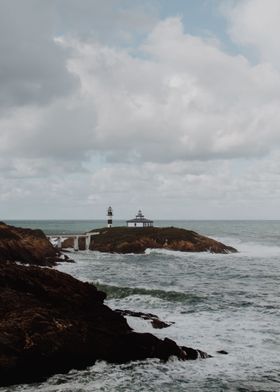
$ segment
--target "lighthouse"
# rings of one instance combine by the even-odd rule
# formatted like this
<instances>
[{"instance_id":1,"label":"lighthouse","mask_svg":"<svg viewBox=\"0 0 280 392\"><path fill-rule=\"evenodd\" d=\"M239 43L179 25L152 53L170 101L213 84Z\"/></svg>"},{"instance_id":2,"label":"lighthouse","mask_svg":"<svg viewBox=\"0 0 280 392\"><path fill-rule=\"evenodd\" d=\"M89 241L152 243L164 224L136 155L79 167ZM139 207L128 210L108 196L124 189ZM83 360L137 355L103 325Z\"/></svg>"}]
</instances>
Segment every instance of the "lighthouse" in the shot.
<instances>
[{"instance_id":1,"label":"lighthouse","mask_svg":"<svg viewBox=\"0 0 280 392\"><path fill-rule=\"evenodd\" d=\"M152 220L148 219L145 218L141 210L139 210L138 213L135 218L127 221L127 226L130 227L144 227L142 228L149 227L153 227L153 223L154 223Z\"/></svg>"},{"instance_id":2,"label":"lighthouse","mask_svg":"<svg viewBox=\"0 0 280 392\"><path fill-rule=\"evenodd\" d=\"M110 228L112 227L113 211L111 206L109 206L107 213L107 227Z\"/></svg>"}]
</instances>

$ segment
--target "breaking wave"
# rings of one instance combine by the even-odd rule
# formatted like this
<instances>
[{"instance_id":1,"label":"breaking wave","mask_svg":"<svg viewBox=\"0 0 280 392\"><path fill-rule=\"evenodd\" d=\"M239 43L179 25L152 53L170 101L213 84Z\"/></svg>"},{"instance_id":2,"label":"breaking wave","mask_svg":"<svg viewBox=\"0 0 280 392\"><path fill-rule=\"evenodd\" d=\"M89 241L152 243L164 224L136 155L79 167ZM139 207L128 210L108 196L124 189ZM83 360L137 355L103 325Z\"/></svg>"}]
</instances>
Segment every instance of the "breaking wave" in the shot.
<instances>
[{"instance_id":1,"label":"breaking wave","mask_svg":"<svg viewBox=\"0 0 280 392\"><path fill-rule=\"evenodd\" d=\"M102 284L98 282L94 282L94 284L99 290L104 291L107 295L107 299L120 299L135 295L151 296L154 297L172 302L178 302L197 303L202 302L206 299L204 296L200 296L190 293L186 293L175 291L166 291L158 289L149 289L137 287L134 288L130 287L123 287L111 285Z\"/></svg>"}]
</instances>

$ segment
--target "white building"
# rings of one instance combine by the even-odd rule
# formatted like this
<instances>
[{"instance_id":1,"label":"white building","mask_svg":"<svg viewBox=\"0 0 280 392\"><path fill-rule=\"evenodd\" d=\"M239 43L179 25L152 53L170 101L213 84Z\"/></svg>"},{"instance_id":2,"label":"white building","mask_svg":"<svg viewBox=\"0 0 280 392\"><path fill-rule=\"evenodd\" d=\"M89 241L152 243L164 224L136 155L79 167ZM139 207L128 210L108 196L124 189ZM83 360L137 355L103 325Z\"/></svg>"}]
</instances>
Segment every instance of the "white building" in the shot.
<instances>
[{"instance_id":1,"label":"white building","mask_svg":"<svg viewBox=\"0 0 280 392\"><path fill-rule=\"evenodd\" d=\"M138 212L138 213L134 219L128 220L127 221L127 227L153 227L153 221L145 218L140 209Z\"/></svg>"}]
</instances>

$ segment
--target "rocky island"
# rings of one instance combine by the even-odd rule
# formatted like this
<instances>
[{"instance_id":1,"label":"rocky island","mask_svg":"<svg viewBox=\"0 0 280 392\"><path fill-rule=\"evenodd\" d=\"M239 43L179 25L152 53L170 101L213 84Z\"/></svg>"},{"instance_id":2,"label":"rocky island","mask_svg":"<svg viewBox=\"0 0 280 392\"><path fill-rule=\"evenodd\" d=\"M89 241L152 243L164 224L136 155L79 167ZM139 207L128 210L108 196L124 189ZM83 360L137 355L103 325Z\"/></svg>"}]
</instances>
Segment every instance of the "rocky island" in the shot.
<instances>
[{"instance_id":1,"label":"rocky island","mask_svg":"<svg viewBox=\"0 0 280 392\"><path fill-rule=\"evenodd\" d=\"M127 323L126 319L118 312L112 310L103 303L106 296L103 292L99 291L91 284L81 282L71 276L52 269L19 265L9 262L0 262L0 386L12 384L38 381L56 373L66 372L73 368L80 369L93 364L98 359L116 363L148 358L159 358L166 361L171 355L183 360L209 357L206 353L183 346L179 347L175 342L167 338L162 340L149 333L138 333L133 331Z\"/></svg>"},{"instance_id":2,"label":"rocky island","mask_svg":"<svg viewBox=\"0 0 280 392\"><path fill-rule=\"evenodd\" d=\"M238 251L234 248L226 245L215 240L186 229L171 227L151 227L139 228L117 227L92 230L92 233L100 233L97 235L93 236L90 245L90 249L102 252L121 253L144 253L147 248L173 250L187 252L201 252L222 253L224 254ZM73 239L69 238L62 243L63 248L73 247ZM85 242L81 237L79 245L79 249L85 249Z\"/></svg>"}]
</instances>

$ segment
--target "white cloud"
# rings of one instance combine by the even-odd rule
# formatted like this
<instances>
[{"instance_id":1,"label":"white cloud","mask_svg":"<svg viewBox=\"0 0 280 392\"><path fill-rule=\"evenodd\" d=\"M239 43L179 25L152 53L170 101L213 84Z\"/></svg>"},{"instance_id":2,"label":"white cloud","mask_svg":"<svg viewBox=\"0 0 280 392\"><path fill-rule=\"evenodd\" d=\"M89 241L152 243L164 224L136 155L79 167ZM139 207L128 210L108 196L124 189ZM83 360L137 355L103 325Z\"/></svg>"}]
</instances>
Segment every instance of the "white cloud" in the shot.
<instances>
[{"instance_id":1,"label":"white cloud","mask_svg":"<svg viewBox=\"0 0 280 392\"><path fill-rule=\"evenodd\" d=\"M60 45L71 49L72 56L68 61L68 69L80 82L80 90L70 96L53 100L51 104L40 108L33 105L11 111L0 118L2 154L14 151L20 155L72 159L87 159L93 154L102 152L111 161L139 161L170 162L177 160L232 158L262 155L279 146L280 136L278 131L280 123L279 105L280 95L280 74L268 64L251 65L243 56L234 56L227 54L207 40L185 34L179 18L171 18L157 24L141 47L143 56L136 56L127 49L118 49L102 45L96 42L86 42L64 38L59 40Z\"/></svg>"},{"instance_id":2,"label":"white cloud","mask_svg":"<svg viewBox=\"0 0 280 392\"><path fill-rule=\"evenodd\" d=\"M127 50L108 47L94 42L62 41L65 46L69 45L74 54L69 63L69 68L80 80L83 94L88 106L90 102L95 110L96 126L93 130L93 147L119 156L121 160L137 158L144 161L161 161L227 158L263 155L280 143L279 132L280 118L278 110L280 95L280 74L267 64L251 65L245 57L227 54L207 40L185 34L179 18L171 18L157 24L141 47L143 57L136 57Z\"/></svg>"},{"instance_id":3,"label":"white cloud","mask_svg":"<svg viewBox=\"0 0 280 392\"><path fill-rule=\"evenodd\" d=\"M273 55L275 47L268 40L276 30L272 13L276 11L277 4L270 0L267 9L262 8L265 2L244 0L227 9L233 39L243 45L252 45L260 52L259 62L252 64L245 55L227 54L217 40L187 35L179 18L169 18L159 22L153 17L148 19L144 8L134 13L133 8L119 8L113 29L117 37L138 41L138 46L128 47L115 45L113 36L106 45L106 32L96 27L90 31L70 34L71 26L80 26L85 12L79 5L77 20L73 11L78 2L70 2L66 33L55 39L48 23L53 23L51 8L47 8L47 18L36 8L26 37L21 41L18 32L8 46L17 41L13 56L4 60L14 65L13 71L22 82L11 86L8 71L4 78L7 97L3 94L4 105L0 109L0 192L2 215L8 217L89 217L101 217L105 205L113 203L119 215L124 217L135 212L135 208L143 207L147 215L158 218L164 210L169 218L253 217L262 208L269 217L271 213L267 200L273 205L279 198L279 175L280 111L280 74L278 68L278 53ZM266 15L264 20L271 20L271 29L260 40L254 14L255 10ZM101 20L108 14L107 24L113 17L111 0L99 8ZM20 42L29 43L28 56L21 67L19 53ZM123 22L129 12L137 25L135 29ZM35 33L40 27L35 23L38 12L43 29L37 39ZM86 10L92 10L99 3L87 1L83 3ZM30 88L38 82L42 91L30 94ZM28 86L23 95L18 94L18 86ZM39 41L46 52L40 60ZM30 62L34 65L37 72L30 72ZM149 29L149 33L143 38L142 34ZM33 0L28 0L27 4L35 4ZM68 4L57 1L51 4ZM24 30L21 23L18 31ZM44 82L49 87L44 90Z\"/></svg>"},{"instance_id":4,"label":"white cloud","mask_svg":"<svg viewBox=\"0 0 280 392\"><path fill-rule=\"evenodd\" d=\"M252 47L258 55L260 60L270 62L279 68L280 64L280 55L279 51L278 38L280 34L280 26L279 22L280 8L280 4L279 0L243 0L228 4L227 7L224 7L224 12L230 22L229 31L231 38L238 44Z\"/></svg>"}]
</instances>

